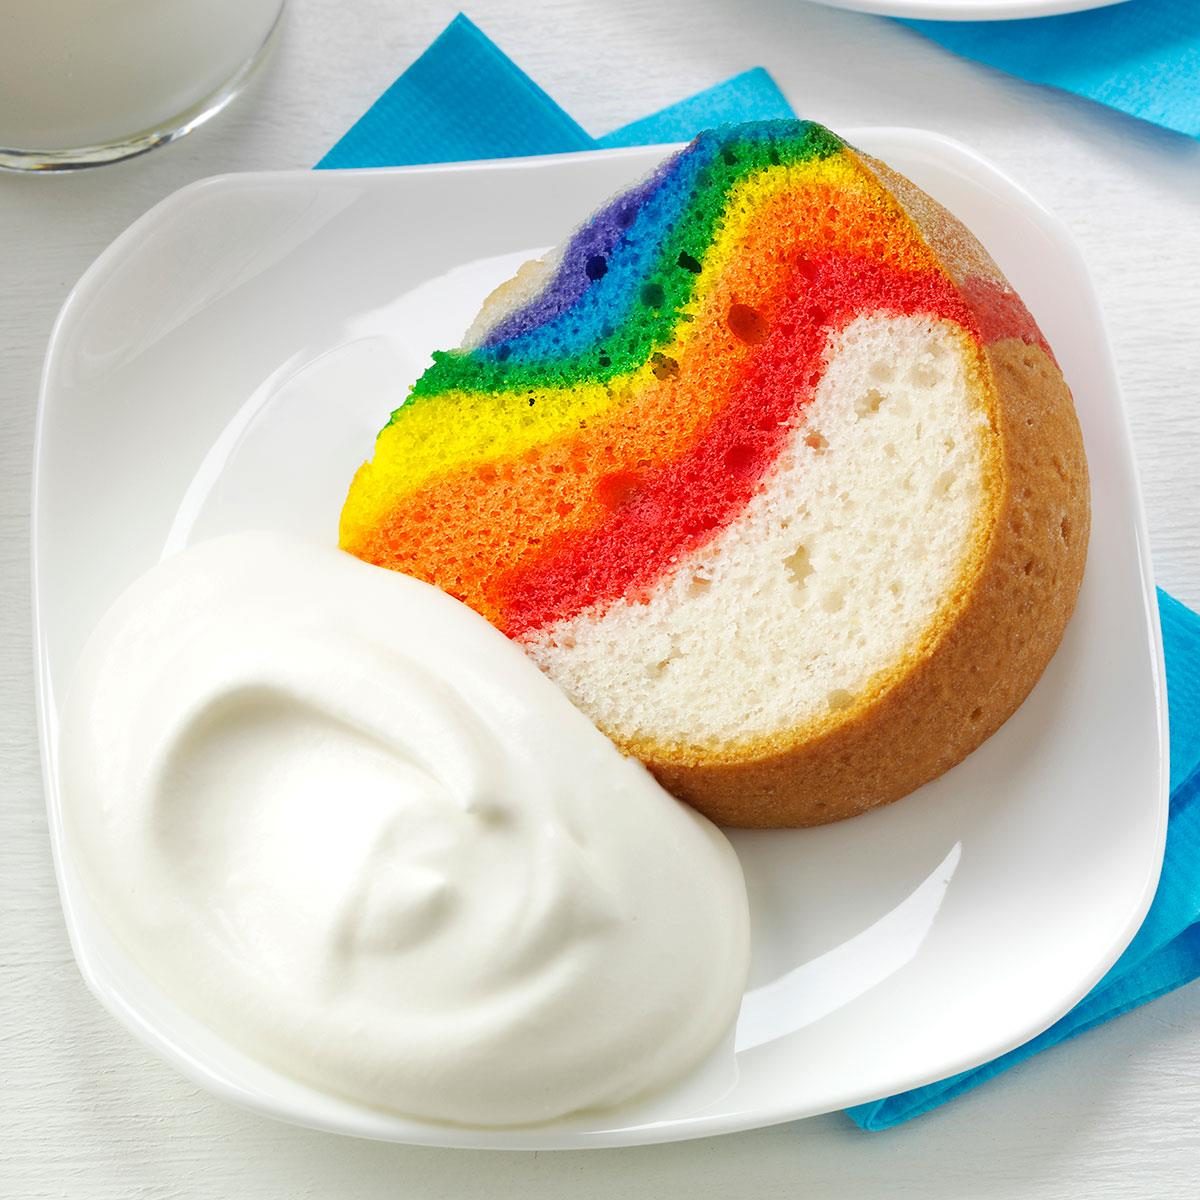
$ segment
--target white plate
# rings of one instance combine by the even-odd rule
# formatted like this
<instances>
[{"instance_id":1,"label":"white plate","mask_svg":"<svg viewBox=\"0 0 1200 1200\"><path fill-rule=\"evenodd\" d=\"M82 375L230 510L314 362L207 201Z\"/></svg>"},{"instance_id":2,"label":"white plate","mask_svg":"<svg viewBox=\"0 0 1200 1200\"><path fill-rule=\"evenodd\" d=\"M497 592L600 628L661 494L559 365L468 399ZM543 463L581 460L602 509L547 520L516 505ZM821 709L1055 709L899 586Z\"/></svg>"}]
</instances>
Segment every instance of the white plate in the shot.
<instances>
[{"instance_id":1,"label":"white plate","mask_svg":"<svg viewBox=\"0 0 1200 1200\"><path fill-rule=\"evenodd\" d=\"M1080 603L1060 652L1022 710L969 760L914 796L863 818L817 830L735 834L753 900L754 968L734 1040L670 1094L628 1108L512 1131L433 1126L370 1110L312 1090L253 1062L167 1002L111 942L77 881L61 820L55 748L58 705L87 632L121 588L168 551L216 533L256 526L290 530L332 543L347 480L433 347L455 344L483 295L534 251L564 236L585 213L662 158L663 148L379 172L300 172L217 177L181 190L142 218L95 263L68 298L52 338L43 384L36 451L34 578L43 762L62 902L80 969L99 999L146 1043L209 1089L264 1112L327 1129L431 1145L553 1148L665 1141L751 1127L823 1112L930 1081L984 1061L1035 1035L1076 1002L1108 968L1140 924L1156 884L1165 833L1167 790L1164 687L1158 625L1133 458L1103 326L1082 262L1055 218L968 149L933 134L864 128L848 136L908 174L974 226L1026 299L1057 352L1079 403L1094 480L1094 535Z\"/></svg>"},{"instance_id":2,"label":"white plate","mask_svg":"<svg viewBox=\"0 0 1200 1200\"><path fill-rule=\"evenodd\" d=\"M1126 0L816 0L827 6L880 15L918 19L958 21L1018 19L1076 12L1120 4Z\"/></svg>"}]
</instances>

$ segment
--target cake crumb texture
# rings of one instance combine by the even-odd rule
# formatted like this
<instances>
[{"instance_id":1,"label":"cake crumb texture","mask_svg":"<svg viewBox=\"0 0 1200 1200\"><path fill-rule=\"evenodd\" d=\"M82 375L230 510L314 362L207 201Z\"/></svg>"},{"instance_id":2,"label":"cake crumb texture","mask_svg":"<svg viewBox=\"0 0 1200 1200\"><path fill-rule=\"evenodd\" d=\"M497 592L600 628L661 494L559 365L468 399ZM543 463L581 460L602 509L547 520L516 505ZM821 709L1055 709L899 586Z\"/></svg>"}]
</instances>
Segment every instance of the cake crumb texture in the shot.
<instances>
[{"instance_id":1,"label":"cake crumb texture","mask_svg":"<svg viewBox=\"0 0 1200 1200\"><path fill-rule=\"evenodd\" d=\"M797 825L836 819L900 796L958 761L1012 714L1056 648L1081 579L1088 529L1087 470L1070 394L1035 320L970 232L912 184L814 123L779 120L709 131L601 209L547 259L530 264L488 298L461 349L437 352L354 479L341 517L340 544L360 558L428 580L471 606L520 643L620 747L641 757L675 793L726 824Z\"/></svg>"}]
</instances>

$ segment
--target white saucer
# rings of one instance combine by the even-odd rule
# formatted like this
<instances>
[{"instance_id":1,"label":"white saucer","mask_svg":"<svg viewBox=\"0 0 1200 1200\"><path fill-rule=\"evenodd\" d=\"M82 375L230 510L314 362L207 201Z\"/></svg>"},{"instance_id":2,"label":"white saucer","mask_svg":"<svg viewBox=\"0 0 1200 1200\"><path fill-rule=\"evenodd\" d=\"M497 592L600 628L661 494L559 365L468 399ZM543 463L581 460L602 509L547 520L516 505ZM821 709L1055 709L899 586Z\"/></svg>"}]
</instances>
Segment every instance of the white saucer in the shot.
<instances>
[{"instance_id":1,"label":"white saucer","mask_svg":"<svg viewBox=\"0 0 1200 1200\"><path fill-rule=\"evenodd\" d=\"M34 511L35 612L43 766L63 906L77 959L91 990L142 1040L205 1087L259 1111L325 1129L430 1145L546 1148L658 1143L810 1116L915 1086L980 1063L1041 1032L1093 986L1133 936L1152 897L1161 861L1167 813L1165 687L1144 520L1126 424L1102 321L1083 263L1059 222L966 147L922 131L859 128L849 139L901 169L972 225L1024 296L1058 354L1078 401L1094 482L1094 534L1080 605L1052 666L1017 715L965 763L903 802L853 821L810 831L735 834L753 898L754 966L735 1039L674 1092L637 1105L517 1131L420 1124L322 1094L257 1064L167 1002L110 940L78 883L62 828L55 749L57 708L86 634L120 589L167 551L219 532L259 526L291 530L332 544L347 480L434 346L455 345L483 296L534 251L563 237L595 204L661 159L663 148L379 172L301 172L217 177L181 190L142 218L101 256L69 296L50 343L39 413Z\"/></svg>"},{"instance_id":2,"label":"white saucer","mask_svg":"<svg viewBox=\"0 0 1200 1200\"><path fill-rule=\"evenodd\" d=\"M1126 2L1126 0L816 0L827 6L880 15L918 19L955 21L1000 20L1047 16L1100 8Z\"/></svg>"}]
</instances>

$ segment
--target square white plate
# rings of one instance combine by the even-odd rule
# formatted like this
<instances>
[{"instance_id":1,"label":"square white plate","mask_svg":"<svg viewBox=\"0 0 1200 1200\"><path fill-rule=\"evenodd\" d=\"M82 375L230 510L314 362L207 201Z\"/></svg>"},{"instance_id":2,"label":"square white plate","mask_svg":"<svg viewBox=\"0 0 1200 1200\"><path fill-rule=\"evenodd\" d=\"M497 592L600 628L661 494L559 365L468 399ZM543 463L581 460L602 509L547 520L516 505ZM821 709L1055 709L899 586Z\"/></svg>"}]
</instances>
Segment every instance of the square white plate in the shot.
<instances>
[{"instance_id":1,"label":"square white plate","mask_svg":"<svg viewBox=\"0 0 1200 1200\"><path fill-rule=\"evenodd\" d=\"M167 1002L111 941L77 881L61 820L55 745L58 705L88 631L120 589L165 554L203 536L258 526L294 531L332 544L346 483L434 347L456 344L482 297L532 253L564 236L596 204L662 159L663 148L393 171L253 174L212 178L180 191L139 220L102 255L70 295L52 338L43 384L36 454L34 578L43 762L62 902L81 972L100 1000L144 1041L206 1087L261 1111L327 1129L424 1144L540 1148L626 1144L693 1137L809 1116L915 1086L980 1063L1037 1034L1076 1002L1110 966L1141 922L1158 879L1167 813L1165 694L1158 624L1133 457L1102 322L1083 264L1059 223L1021 190L961 145L916 130L855 129L849 139L902 170L972 225L1025 298L1060 358L1081 414L1094 483L1094 527L1086 580L1063 646L1029 700L992 740L949 774L898 804L845 823L807 831L734 834L752 895L753 971L735 1035L694 1077L653 1101L516 1131L420 1124L325 1095L254 1063Z\"/></svg>"}]
</instances>

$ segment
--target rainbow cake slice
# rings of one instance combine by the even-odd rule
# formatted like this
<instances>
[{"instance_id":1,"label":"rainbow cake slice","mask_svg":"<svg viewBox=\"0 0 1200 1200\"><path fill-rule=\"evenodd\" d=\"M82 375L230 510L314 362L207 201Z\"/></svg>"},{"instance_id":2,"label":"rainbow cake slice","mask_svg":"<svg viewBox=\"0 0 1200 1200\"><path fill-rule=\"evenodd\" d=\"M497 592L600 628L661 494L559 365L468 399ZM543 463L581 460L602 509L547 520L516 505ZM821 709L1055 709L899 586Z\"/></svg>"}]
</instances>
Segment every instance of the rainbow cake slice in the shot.
<instances>
[{"instance_id":1,"label":"rainbow cake slice","mask_svg":"<svg viewBox=\"0 0 1200 1200\"><path fill-rule=\"evenodd\" d=\"M901 796L960 760L1012 714L1051 658L1074 604L1086 552L1089 516L1087 469L1071 397L1048 346L1022 303L969 231L912 184L816 124L779 120L708 131L586 221L554 255L528 265L489 298L462 348L436 354L354 478L341 516L341 546L365 560L428 580L475 608L526 650L622 749L641 758L668 788L720 822L741 825L802 825L837 819Z\"/></svg>"}]
</instances>

